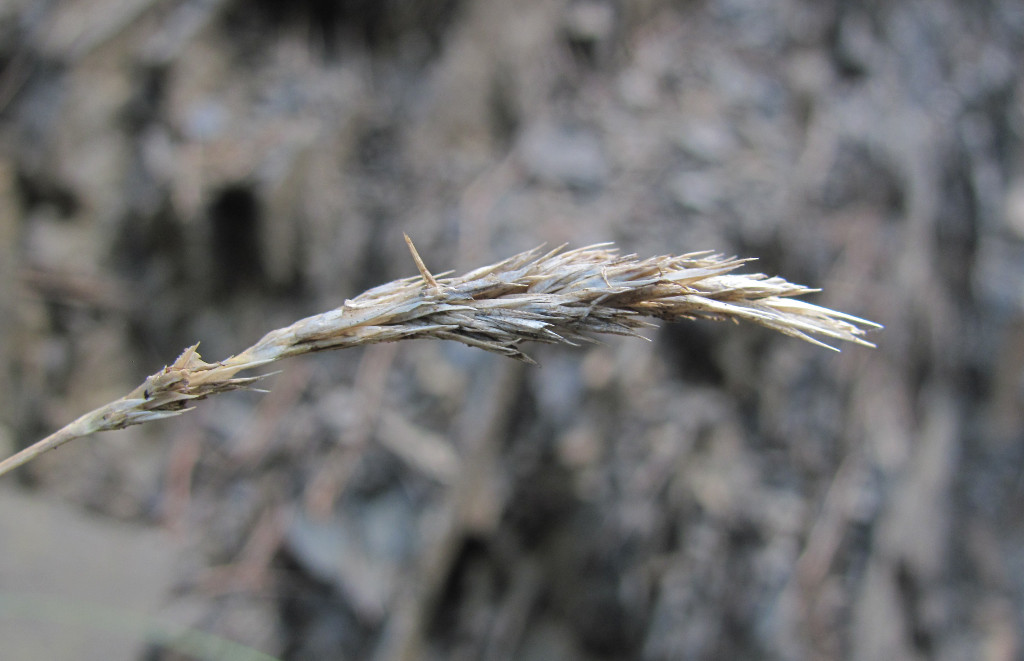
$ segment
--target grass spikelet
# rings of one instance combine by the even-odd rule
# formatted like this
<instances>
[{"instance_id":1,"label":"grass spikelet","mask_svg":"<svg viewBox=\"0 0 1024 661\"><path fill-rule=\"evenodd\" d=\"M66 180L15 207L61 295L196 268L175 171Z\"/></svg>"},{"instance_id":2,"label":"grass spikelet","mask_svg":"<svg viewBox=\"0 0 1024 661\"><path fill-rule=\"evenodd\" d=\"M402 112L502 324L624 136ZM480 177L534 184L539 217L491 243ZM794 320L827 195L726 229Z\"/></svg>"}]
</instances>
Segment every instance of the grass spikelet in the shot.
<instances>
[{"instance_id":1,"label":"grass spikelet","mask_svg":"<svg viewBox=\"0 0 1024 661\"><path fill-rule=\"evenodd\" d=\"M76 438L178 415L190 409L192 403L214 394L251 387L259 377L238 377L239 373L286 358L310 353L415 338L450 340L531 363L521 346L529 342L576 345L598 334L635 335L653 319L671 322L698 318L750 322L831 349L830 340L874 346L863 338L867 330L881 327L872 322L794 298L816 291L777 277L733 272L748 261L706 252L641 259L634 255L621 255L608 243L566 251L563 247L543 253L537 248L456 277L437 277L431 274L406 236L419 276L397 280L371 289L335 309L299 320L287 327L271 331L252 346L224 360L210 364L202 360L194 345L127 395L86 414L51 435L1 462L0 475Z\"/></svg>"}]
</instances>

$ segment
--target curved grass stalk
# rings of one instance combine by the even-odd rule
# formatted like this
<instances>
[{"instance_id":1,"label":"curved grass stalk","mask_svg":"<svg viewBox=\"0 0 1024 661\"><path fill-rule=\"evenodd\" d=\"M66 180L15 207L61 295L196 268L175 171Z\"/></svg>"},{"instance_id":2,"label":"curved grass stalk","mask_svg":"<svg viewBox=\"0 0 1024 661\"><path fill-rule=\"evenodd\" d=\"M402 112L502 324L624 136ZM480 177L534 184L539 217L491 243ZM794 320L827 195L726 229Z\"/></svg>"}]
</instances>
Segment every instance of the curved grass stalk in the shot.
<instances>
[{"instance_id":1,"label":"curved grass stalk","mask_svg":"<svg viewBox=\"0 0 1024 661\"><path fill-rule=\"evenodd\" d=\"M595 334L635 335L653 319L671 322L694 318L751 322L830 349L825 339L874 346L863 338L867 330L881 327L873 322L793 298L817 291L763 274L738 274L733 272L748 261L705 252L641 259L634 255L621 255L608 243L572 250L531 250L456 277L436 277L429 272L406 235L419 276L397 280L369 290L336 309L302 319L285 328L274 330L240 353L213 364L201 360L195 344L124 397L100 407L0 463L0 476L76 438L181 414L194 402L218 393L250 387L260 376L237 377L241 372L303 354L413 338L432 338L454 341L532 363L520 347L527 342L575 344L592 341Z\"/></svg>"}]
</instances>

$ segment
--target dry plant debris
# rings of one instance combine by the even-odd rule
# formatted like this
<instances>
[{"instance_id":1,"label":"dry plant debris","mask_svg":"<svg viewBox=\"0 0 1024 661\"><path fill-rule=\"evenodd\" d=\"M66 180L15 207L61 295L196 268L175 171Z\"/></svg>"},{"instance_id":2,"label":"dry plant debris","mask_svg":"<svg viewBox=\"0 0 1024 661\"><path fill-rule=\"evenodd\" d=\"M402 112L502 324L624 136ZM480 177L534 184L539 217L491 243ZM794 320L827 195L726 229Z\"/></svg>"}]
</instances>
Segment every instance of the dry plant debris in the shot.
<instances>
[{"instance_id":1,"label":"dry plant debris","mask_svg":"<svg viewBox=\"0 0 1024 661\"><path fill-rule=\"evenodd\" d=\"M635 336L653 318L671 321L696 318L750 322L832 349L817 337L871 346L862 336L878 324L793 298L816 290L761 274L737 274L732 272L748 261L706 252L641 259L634 255L621 255L608 243L568 251L561 247L545 253L539 247L457 277L435 277L427 269L410 240L406 238L420 276L393 281L367 291L335 309L303 319L268 334L243 352L213 364L202 360L195 345L185 350L172 364L155 373L127 395L92 411L0 463L0 476L73 439L174 416L189 410L191 403L217 393L249 387L262 376L238 377L238 373L302 354L412 338L452 340L527 362L533 362L519 347L527 341L576 345L599 333Z\"/></svg>"}]
</instances>

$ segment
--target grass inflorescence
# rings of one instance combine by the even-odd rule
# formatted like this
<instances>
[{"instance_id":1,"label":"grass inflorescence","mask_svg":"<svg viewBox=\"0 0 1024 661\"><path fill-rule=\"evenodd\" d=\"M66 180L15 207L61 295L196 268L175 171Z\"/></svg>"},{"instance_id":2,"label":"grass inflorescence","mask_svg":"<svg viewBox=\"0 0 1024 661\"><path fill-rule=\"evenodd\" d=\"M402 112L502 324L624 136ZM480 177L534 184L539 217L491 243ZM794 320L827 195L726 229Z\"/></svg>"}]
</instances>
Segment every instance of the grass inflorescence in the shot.
<instances>
[{"instance_id":1,"label":"grass inflorescence","mask_svg":"<svg viewBox=\"0 0 1024 661\"><path fill-rule=\"evenodd\" d=\"M832 349L827 340L874 346L863 338L867 330L881 327L872 322L795 298L814 291L778 277L733 272L748 261L706 252L641 259L634 255L621 255L608 243L577 249L531 250L456 277L436 277L427 270L411 241L405 237L420 275L377 286L333 309L270 332L252 346L224 360L212 363L202 360L195 345L123 397L86 414L51 435L0 463L0 476L65 442L101 431L115 430L184 413L194 402L217 393L251 387L261 376L237 376L242 372L286 358L309 353L414 338L451 340L532 363L521 347L527 342L575 344L592 341L595 334L637 335L653 318L671 322L696 318L750 322Z\"/></svg>"}]
</instances>

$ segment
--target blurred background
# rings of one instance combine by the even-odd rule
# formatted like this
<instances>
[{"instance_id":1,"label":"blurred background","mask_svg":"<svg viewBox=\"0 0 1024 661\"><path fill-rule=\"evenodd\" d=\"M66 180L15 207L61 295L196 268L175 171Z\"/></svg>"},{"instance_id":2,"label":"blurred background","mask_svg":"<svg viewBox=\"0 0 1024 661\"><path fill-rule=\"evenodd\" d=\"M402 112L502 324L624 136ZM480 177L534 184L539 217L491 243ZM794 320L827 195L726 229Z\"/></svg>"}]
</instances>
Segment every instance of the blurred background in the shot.
<instances>
[{"instance_id":1,"label":"blurred background","mask_svg":"<svg viewBox=\"0 0 1024 661\"><path fill-rule=\"evenodd\" d=\"M1024 4L1018 0L635 0L6 0L0 4L0 449L7 455L132 388L198 340L208 361L240 351L269 330L336 306L370 286L416 273L401 236L409 232L431 270L469 269L535 246L611 241L642 256L708 249L760 259L748 268L824 289L812 301L883 323L876 350L849 346L839 355L756 327L697 322L650 329L648 342L618 338L581 349L534 347L540 369L441 342L409 342L291 360L263 383L271 392L225 394L174 420L79 440L0 482L0 635L5 660L255 658L188 647L206 634L287 660L1021 659L1024 598L1024 159Z\"/></svg>"}]
</instances>

